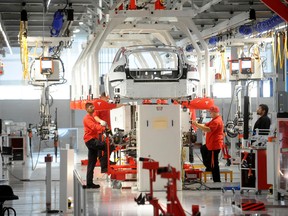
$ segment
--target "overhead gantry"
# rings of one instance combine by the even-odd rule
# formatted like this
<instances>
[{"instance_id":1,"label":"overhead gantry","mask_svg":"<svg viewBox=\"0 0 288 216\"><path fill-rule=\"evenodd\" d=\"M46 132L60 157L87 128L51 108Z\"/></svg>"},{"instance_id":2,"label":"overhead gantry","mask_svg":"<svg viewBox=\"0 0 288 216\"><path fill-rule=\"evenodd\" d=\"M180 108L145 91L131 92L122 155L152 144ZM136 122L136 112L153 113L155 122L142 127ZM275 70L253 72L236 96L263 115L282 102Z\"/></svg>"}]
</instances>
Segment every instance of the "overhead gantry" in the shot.
<instances>
[{"instance_id":1,"label":"overhead gantry","mask_svg":"<svg viewBox=\"0 0 288 216\"><path fill-rule=\"evenodd\" d=\"M184 47L191 43L197 52L197 58L198 70L201 75L200 87L198 92L199 96L203 96L203 91L206 96L210 96L210 83L208 77L209 54L207 45L204 39L206 39L226 29L249 22L249 12L240 13L229 20L223 22L207 30L200 32L193 20L194 17L216 4L220 3L222 0L216 0L210 1L201 7L196 6L192 1L177 2L168 1L161 5L161 0L154 3L136 2L131 0L130 2L123 1L111 2L106 3L102 1L95 3L95 7L87 9L87 13L86 17L89 17L89 25L90 37L73 68L72 94L71 99L73 100L86 99L92 95L99 96L99 50L103 47L113 47L118 48L133 45L162 44L167 45L174 45ZM204 49L204 57L202 52Z\"/></svg>"}]
</instances>

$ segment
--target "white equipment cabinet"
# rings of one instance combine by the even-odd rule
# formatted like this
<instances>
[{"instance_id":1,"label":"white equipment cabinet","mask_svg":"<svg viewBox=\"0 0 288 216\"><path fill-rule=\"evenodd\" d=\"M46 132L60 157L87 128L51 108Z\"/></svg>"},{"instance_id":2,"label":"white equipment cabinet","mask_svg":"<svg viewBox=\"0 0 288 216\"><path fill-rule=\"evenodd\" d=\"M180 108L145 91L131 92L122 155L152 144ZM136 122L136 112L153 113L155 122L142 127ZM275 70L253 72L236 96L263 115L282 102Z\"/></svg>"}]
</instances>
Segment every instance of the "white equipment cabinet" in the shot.
<instances>
[{"instance_id":1,"label":"white equipment cabinet","mask_svg":"<svg viewBox=\"0 0 288 216\"><path fill-rule=\"evenodd\" d=\"M124 130L125 133L127 133L132 129L131 124L131 106L124 106L110 110L110 114L111 128L114 133L115 128L118 128Z\"/></svg>"},{"instance_id":2,"label":"white equipment cabinet","mask_svg":"<svg viewBox=\"0 0 288 216\"><path fill-rule=\"evenodd\" d=\"M152 159L159 162L159 167L165 167L169 164L177 169L177 171L181 171L181 134L180 105L137 105L136 110L136 123L137 145L137 157L151 158ZM142 162L138 162L137 173L137 179L138 177L137 185L139 191L149 191L149 171L142 168ZM165 186L167 183L167 179L163 179L158 175L156 175L156 181L153 185L154 190L165 190ZM181 179L177 183L177 190L182 190Z\"/></svg>"}]
</instances>

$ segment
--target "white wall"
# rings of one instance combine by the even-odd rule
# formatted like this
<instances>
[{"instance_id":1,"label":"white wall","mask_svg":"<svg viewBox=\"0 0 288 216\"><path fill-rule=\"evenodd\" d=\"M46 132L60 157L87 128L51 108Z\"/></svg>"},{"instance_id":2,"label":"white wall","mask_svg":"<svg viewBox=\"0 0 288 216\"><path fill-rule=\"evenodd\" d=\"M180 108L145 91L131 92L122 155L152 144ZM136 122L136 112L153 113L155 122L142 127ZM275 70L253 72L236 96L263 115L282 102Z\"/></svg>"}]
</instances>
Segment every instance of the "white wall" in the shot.
<instances>
[{"instance_id":1,"label":"white wall","mask_svg":"<svg viewBox=\"0 0 288 216\"><path fill-rule=\"evenodd\" d=\"M0 118L3 120L11 120L15 122L27 122L27 126L30 123L34 124L38 124L40 120L39 111L40 109L39 104L39 100L0 100ZM55 108L57 108L57 115L58 127L67 128L71 127L71 119L70 112L71 114L69 100L54 100L51 110L52 120L55 116Z\"/></svg>"}]
</instances>

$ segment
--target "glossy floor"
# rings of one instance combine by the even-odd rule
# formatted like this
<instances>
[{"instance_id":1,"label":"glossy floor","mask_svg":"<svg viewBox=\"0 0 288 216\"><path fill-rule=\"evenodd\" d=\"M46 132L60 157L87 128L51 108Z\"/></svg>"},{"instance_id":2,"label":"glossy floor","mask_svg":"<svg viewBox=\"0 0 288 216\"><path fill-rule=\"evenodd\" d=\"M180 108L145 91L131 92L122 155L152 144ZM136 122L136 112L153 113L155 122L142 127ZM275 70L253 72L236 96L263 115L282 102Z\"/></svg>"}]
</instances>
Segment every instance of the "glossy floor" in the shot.
<instances>
[{"instance_id":1,"label":"glossy floor","mask_svg":"<svg viewBox=\"0 0 288 216\"><path fill-rule=\"evenodd\" d=\"M234 183L226 183L223 178L221 183L212 183L209 178L206 185L193 182L184 186L184 190L176 192L186 215L192 215L192 205L198 205L202 216L235 215L288 215L288 203L286 199L278 201L274 199L268 199L268 191L263 191L261 195L256 195L254 191L246 191L242 194L237 189L234 194L232 190L222 191L223 186L235 186L239 185L239 169L236 165L224 168L234 170ZM73 215L73 208L69 209L68 213L47 213L46 208L45 164L44 161L45 154L39 156L39 162L36 169L32 170L32 162L28 157L25 164L16 162L12 165L7 165L4 170L4 174L5 181L1 181L1 184L11 184L15 195L19 196L19 200L9 201L5 201L5 206L12 206L20 216L37 215ZM153 215L153 207L147 203L144 205L138 205L133 199L141 194L133 187L130 189L116 189L112 187L112 184L107 175L100 173L100 168L95 168L95 182L101 185L101 189L91 189L87 190L87 204L86 209L87 215L116 216L148 216ZM59 162L52 162L52 185L51 192L52 198L51 209L56 211L59 207ZM237 206L242 202L247 202L252 201L263 202L267 208L263 211L243 211ZM86 152L75 154L75 166L84 177L86 166L81 166L79 162L86 156ZM166 207L166 191L156 192L153 195L158 198L161 206ZM197 157L195 163L199 163L197 162Z\"/></svg>"}]
</instances>

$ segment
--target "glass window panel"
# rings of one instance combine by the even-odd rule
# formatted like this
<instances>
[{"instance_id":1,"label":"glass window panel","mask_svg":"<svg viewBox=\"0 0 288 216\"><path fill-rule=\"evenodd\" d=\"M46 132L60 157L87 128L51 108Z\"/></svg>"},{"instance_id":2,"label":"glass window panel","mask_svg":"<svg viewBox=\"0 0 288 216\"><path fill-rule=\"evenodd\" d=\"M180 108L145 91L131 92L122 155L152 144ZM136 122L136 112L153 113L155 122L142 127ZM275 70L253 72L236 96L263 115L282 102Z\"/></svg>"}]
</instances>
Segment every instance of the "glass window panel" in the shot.
<instances>
[{"instance_id":1,"label":"glass window panel","mask_svg":"<svg viewBox=\"0 0 288 216\"><path fill-rule=\"evenodd\" d=\"M271 89L270 80L264 80L263 83L263 97L271 97L270 93L271 91Z\"/></svg>"},{"instance_id":2,"label":"glass window panel","mask_svg":"<svg viewBox=\"0 0 288 216\"><path fill-rule=\"evenodd\" d=\"M229 82L225 83L214 83L212 87L213 95L213 97L218 98L230 98L231 96L231 83Z\"/></svg>"}]
</instances>

